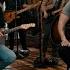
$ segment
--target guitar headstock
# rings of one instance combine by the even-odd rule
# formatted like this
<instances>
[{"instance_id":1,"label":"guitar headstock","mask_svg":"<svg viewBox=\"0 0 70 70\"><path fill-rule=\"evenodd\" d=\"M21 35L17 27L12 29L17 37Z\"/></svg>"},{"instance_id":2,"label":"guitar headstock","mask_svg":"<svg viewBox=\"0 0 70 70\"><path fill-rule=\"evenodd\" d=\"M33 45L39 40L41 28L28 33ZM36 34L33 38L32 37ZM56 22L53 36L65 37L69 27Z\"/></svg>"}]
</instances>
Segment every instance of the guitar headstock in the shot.
<instances>
[{"instance_id":1,"label":"guitar headstock","mask_svg":"<svg viewBox=\"0 0 70 70\"><path fill-rule=\"evenodd\" d=\"M35 27L35 23L29 23L29 25L28 23L29 27Z\"/></svg>"},{"instance_id":2,"label":"guitar headstock","mask_svg":"<svg viewBox=\"0 0 70 70\"><path fill-rule=\"evenodd\" d=\"M20 27L20 29L27 29L33 27L35 27L35 23L31 23L27 24L22 24Z\"/></svg>"}]
</instances>

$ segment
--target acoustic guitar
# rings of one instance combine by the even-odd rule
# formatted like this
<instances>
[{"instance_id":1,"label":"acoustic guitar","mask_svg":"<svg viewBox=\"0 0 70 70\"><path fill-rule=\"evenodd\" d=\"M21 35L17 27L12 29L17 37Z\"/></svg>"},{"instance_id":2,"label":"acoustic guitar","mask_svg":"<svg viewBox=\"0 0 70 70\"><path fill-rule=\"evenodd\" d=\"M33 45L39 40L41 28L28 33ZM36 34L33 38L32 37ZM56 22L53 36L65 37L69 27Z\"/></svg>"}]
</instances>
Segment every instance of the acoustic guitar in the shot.
<instances>
[{"instance_id":1,"label":"acoustic guitar","mask_svg":"<svg viewBox=\"0 0 70 70\"><path fill-rule=\"evenodd\" d=\"M17 16L19 14L23 12L27 11L40 5L41 3L41 1L37 2L39 3L29 5L29 6L23 9L16 11L9 10L4 12L4 19L6 23L9 23L13 21Z\"/></svg>"}]
</instances>

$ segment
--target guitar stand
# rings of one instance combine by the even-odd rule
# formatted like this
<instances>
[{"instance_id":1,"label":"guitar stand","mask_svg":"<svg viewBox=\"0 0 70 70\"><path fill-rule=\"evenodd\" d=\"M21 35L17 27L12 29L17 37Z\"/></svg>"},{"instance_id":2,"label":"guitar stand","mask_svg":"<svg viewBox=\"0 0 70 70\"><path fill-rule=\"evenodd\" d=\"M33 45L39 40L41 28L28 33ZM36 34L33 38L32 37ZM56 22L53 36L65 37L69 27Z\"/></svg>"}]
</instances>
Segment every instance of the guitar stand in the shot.
<instances>
[{"instance_id":1,"label":"guitar stand","mask_svg":"<svg viewBox=\"0 0 70 70\"><path fill-rule=\"evenodd\" d=\"M43 51L43 41L42 43L43 39L40 40L41 44L40 42L41 46L40 44L40 50L39 48L40 53L38 57L34 60L34 64L33 62L34 67L43 68L45 68L47 65L47 63L45 59L44 60L44 55L45 53ZM42 36L40 37L43 37L43 33Z\"/></svg>"}]
</instances>

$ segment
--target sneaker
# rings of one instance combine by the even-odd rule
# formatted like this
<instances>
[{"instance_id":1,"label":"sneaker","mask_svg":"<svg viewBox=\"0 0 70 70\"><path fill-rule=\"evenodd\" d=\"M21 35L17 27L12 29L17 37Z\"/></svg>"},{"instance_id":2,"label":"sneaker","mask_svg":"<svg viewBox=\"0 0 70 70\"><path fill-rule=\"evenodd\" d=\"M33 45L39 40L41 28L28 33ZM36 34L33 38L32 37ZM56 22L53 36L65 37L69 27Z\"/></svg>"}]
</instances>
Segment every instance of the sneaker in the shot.
<instances>
[{"instance_id":1,"label":"sneaker","mask_svg":"<svg viewBox=\"0 0 70 70\"><path fill-rule=\"evenodd\" d=\"M20 52L15 51L16 56L17 58L15 59L23 59L24 57L24 55L20 54Z\"/></svg>"},{"instance_id":2,"label":"sneaker","mask_svg":"<svg viewBox=\"0 0 70 70\"><path fill-rule=\"evenodd\" d=\"M24 52L25 53L29 52L29 50L20 50L20 52Z\"/></svg>"},{"instance_id":3,"label":"sneaker","mask_svg":"<svg viewBox=\"0 0 70 70\"><path fill-rule=\"evenodd\" d=\"M27 57L29 54L29 50L20 50L19 53L20 54L24 56L25 57Z\"/></svg>"}]
</instances>

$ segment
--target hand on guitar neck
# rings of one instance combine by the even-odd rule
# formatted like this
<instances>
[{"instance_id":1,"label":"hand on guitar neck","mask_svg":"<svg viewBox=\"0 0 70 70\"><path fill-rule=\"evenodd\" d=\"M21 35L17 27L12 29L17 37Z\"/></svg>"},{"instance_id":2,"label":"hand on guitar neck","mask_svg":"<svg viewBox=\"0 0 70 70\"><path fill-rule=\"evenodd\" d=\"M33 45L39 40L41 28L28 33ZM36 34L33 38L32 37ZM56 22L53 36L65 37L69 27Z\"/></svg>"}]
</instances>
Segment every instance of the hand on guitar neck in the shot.
<instances>
[{"instance_id":1,"label":"hand on guitar neck","mask_svg":"<svg viewBox=\"0 0 70 70\"><path fill-rule=\"evenodd\" d=\"M41 4L41 1L39 1L38 3L35 4L31 4L31 5L26 5L25 6L23 5L23 9L16 11L9 10L4 12L4 19L6 23L9 23L12 22L14 19L18 18L17 15L23 12L30 10L30 9L36 8L38 6ZM24 8L25 7L25 8Z\"/></svg>"}]
</instances>

